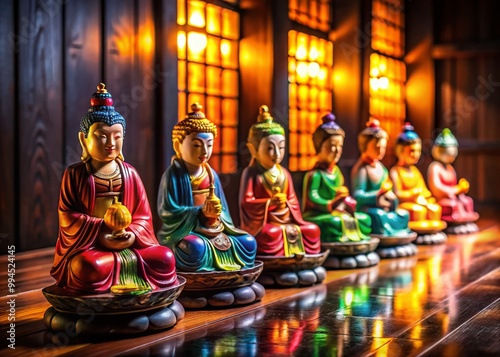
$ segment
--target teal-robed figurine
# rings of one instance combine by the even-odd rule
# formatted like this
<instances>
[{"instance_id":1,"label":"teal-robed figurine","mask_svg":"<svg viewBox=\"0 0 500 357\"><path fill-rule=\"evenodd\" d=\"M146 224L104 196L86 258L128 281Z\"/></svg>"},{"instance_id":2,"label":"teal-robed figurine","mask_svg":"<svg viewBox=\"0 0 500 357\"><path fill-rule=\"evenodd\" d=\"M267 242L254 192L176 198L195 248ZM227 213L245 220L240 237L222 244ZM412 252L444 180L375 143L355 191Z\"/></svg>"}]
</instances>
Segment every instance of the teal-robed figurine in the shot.
<instances>
[{"instance_id":1,"label":"teal-robed figurine","mask_svg":"<svg viewBox=\"0 0 500 357\"><path fill-rule=\"evenodd\" d=\"M388 135L380 126L378 120L371 118L366 127L358 136L358 144L361 155L351 171L353 194L357 202L357 210L368 214L372 220L372 234L377 236L394 237L401 237L410 235L413 232L408 228L409 216L408 211L398 208L398 200L392 189L393 185L390 179L388 171L380 161L384 156L386 150Z\"/></svg>"},{"instance_id":2,"label":"teal-robed figurine","mask_svg":"<svg viewBox=\"0 0 500 357\"><path fill-rule=\"evenodd\" d=\"M186 118L174 126L172 137L176 156L171 165L162 176L158 197L158 212L163 223L158 235L159 241L173 250L176 258L178 271L194 272L205 271L231 271L253 267L257 248L255 238L247 233L235 227L231 218L225 196L218 175L207 163L212 153L213 142L217 134L217 127L205 117L199 104L195 103L192 107L193 112L189 113Z\"/></svg>"}]
</instances>

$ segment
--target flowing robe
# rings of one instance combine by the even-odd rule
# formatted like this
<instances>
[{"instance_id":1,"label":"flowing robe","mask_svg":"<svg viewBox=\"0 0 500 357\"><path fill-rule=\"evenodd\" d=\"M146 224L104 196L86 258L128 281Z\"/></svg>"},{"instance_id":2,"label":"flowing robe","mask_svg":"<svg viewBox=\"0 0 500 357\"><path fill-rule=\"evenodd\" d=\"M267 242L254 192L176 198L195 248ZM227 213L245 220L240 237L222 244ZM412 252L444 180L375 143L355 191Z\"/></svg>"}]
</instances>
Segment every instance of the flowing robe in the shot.
<instances>
[{"instance_id":1,"label":"flowing robe","mask_svg":"<svg viewBox=\"0 0 500 357\"><path fill-rule=\"evenodd\" d=\"M113 285L119 284L121 261L118 251L110 251L99 244L98 237L103 232L112 233L101 218L92 216L96 198L94 177L89 171L85 163L78 163L66 168L62 179L58 210L59 216L59 232L51 275L56 279L56 284L69 290L93 293L107 293ZM151 212L146 193L138 173L131 165L117 160L120 169L122 181L122 202L131 213L132 221L126 230L134 233L136 237L134 243L129 249L134 253L137 260L137 272L153 289L174 286L177 282L177 276L175 272L175 257L170 249L160 246L154 234Z\"/></svg>"},{"instance_id":2,"label":"flowing robe","mask_svg":"<svg viewBox=\"0 0 500 357\"><path fill-rule=\"evenodd\" d=\"M202 227L200 223L202 205L195 205L189 172L181 160L175 159L172 164L164 173L161 180L158 196L158 213L163 223L158 235L159 241L173 250L176 256L177 266L179 270L195 272L196 271L235 270L253 267L256 253L256 245L255 238L246 232L235 227L232 221L224 193L217 174L211 168L214 179L215 194L220 200L222 211L220 216L221 232L230 240L230 248L226 250L217 249L217 243L210 237L211 232Z\"/></svg>"},{"instance_id":3,"label":"flowing robe","mask_svg":"<svg viewBox=\"0 0 500 357\"><path fill-rule=\"evenodd\" d=\"M372 220L372 234L387 236L403 236L407 235L412 231L408 228L409 216L408 211L397 208L398 204L396 199L392 208L385 210L379 207L377 203L382 184L387 181L390 181L387 170L383 164L379 162L375 162L373 166L359 159L353 168L352 175L353 195L357 202L357 210L368 214Z\"/></svg>"},{"instance_id":4,"label":"flowing robe","mask_svg":"<svg viewBox=\"0 0 500 357\"><path fill-rule=\"evenodd\" d=\"M428 172L428 181L430 190L437 201L442 207L442 219L447 222L467 223L476 221L479 217L478 213L474 211L474 203L472 198L463 193L456 195L457 177L456 173L452 165L434 161L429 165Z\"/></svg>"},{"instance_id":5,"label":"flowing robe","mask_svg":"<svg viewBox=\"0 0 500 357\"><path fill-rule=\"evenodd\" d=\"M290 173L280 166L281 174L275 184L270 184L266 181L264 169L255 162L246 168L242 174L240 190L240 216L242 228L257 237L258 255L279 256L289 256L295 253L302 253L315 254L320 252L320 231L317 225L303 220L302 216ZM272 205L273 190L278 189L287 195L285 207L277 207Z\"/></svg>"},{"instance_id":6,"label":"flowing robe","mask_svg":"<svg viewBox=\"0 0 500 357\"><path fill-rule=\"evenodd\" d=\"M338 200L332 206L332 201L336 196L339 187L344 186L344 178L338 166L334 167L331 173L327 171L325 166L318 162L314 169L307 173L304 178L303 191L303 216L305 220L315 223L320 227L321 233L321 238L323 242L339 242L369 240L369 234L371 230L371 219L367 214L360 212L356 212L352 213L356 205L356 201L350 196Z\"/></svg>"}]
</instances>

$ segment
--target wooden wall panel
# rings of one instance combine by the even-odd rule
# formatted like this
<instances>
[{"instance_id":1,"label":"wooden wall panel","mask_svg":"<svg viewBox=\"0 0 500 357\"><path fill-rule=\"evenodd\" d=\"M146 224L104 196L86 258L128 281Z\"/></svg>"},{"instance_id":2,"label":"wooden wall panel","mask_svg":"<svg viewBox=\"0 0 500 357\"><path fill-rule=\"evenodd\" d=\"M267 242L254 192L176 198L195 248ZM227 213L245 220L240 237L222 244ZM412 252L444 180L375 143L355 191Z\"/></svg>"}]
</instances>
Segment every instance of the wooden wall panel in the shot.
<instances>
[{"instance_id":1,"label":"wooden wall panel","mask_svg":"<svg viewBox=\"0 0 500 357\"><path fill-rule=\"evenodd\" d=\"M2 140L0 140L0 160L2 169L0 175L0 254L6 254L8 245L15 244L15 221L17 207L15 197L16 192L15 177L16 148L15 129L15 98L15 57L16 45L15 38L17 30L14 26L14 0L0 2L0 71L2 75L0 82L0 132L2 136Z\"/></svg>"},{"instance_id":2,"label":"wooden wall panel","mask_svg":"<svg viewBox=\"0 0 500 357\"><path fill-rule=\"evenodd\" d=\"M90 98L95 91L98 83L103 80L101 74L102 52L100 39L102 35L101 25L101 0L89 0L84 2L78 1L71 1L66 4L65 9L64 34L64 58L65 74L64 78L65 98L64 116L65 120L64 131L64 165L67 166L80 161L81 149L78 138L80 120L86 113L90 105Z\"/></svg>"},{"instance_id":3,"label":"wooden wall panel","mask_svg":"<svg viewBox=\"0 0 500 357\"><path fill-rule=\"evenodd\" d=\"M19 198L20 211L19 216L20 222L19 233L21 238L19 246L21 250L43 247L54 244L57 237L57 205L59 194L60 179L59 172L52 169L53 165L63 162L63 146L62 142L63 132L62 104L64 96L62 82L62 23L63 9L59 2L48 2L37 0L21 0L19 4L19 23L28 21L30 25L27 31L27 39L19 46L19 125L20 129L19 146L20 191Z\"/></svg>"},{"instance_id":4,"label":"wooden wall panel","mask_svg":"<svg viewBox=\"0 0 500 357\"><path fill-rule=\"evenodd\" d=\"M104 75L108 87L114 98L116 110L124 116L127 123L127 127L124 144L124 152L125 160L137 169L144 183L150 201L156 202L156 187L153 187L155 178L153 154L154 146L153 134L154 93L149 81L144 86L144 79L149 77L154 71L153 64L154 44L153 46L154 33L151 1L140 1L129 0L123 1L105 2L105 59L105 71Z\"/></svg>"}]
</instances>

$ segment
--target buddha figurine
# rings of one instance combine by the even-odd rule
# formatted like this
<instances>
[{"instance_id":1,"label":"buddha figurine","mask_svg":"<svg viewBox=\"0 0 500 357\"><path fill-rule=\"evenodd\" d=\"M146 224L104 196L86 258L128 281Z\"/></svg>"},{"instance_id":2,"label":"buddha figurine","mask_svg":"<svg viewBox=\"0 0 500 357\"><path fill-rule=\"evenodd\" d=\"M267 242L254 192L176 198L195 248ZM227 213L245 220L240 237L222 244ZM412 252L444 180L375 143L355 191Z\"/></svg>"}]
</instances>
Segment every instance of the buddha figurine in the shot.
<instances>
[{"instance_id":1,"label":"buddha figurine","mask_svg":"<svg viewBox=\"0 0 500 357\"><path fill-rule=\"evenodd\" d=\"M209 295L215 284L214 276L225 277L219 272L226 272L226 276L236 276L245 271L254 274L256 269L255 258L257 247L255 238L246 232L235 227L229 212L225 196L218 176L208 163L212 153L214 141L217 134L217 127L205 116L199 103L195 103L191 106L192 112L186 114L186 118L175 125L172 134L173 147L177 155L162 176L158 196L158 212L163 224L158 233L159 241L173 250L176 258L177 272L188 279L184 292L200 289L192 284L202 281L208 281L206 288L207 295L201 296L181 296L180 301L188 308L200 308L208 305L217 306L225 306L252 302L260 299L264 295L263 287L257 283L240 288L225 290L223 294Z\"/></svg>"},{"instance_id":2,"label":"buddha figurine","mask_svg":"<svg viewBox=\"0 0 500 357\"><path fill-rule=\"evenodd\" d=\"M59 295L77 296L76 305L81 304L80 296L98 296L103 293L107 297L149 294L151 300L157 290L164 294L167 289L177 289L180 283L175 270L175 258L171 249L159 245L154 232L151 212L145 189L137 171L123 160L122 147L124 141L126 121L114 108L111 96L102 82L91 100L91 106L80 122L79 140L82 147L82 162L71 165L65 171L62 179L59 203L59 232L51 275L56 281L56 286L45 291L47 298ZM104 325L115 332L125 332L118 327L110 325L97 319L85 328L89 333L98 324L101 331ZM129 313L144 306L130 304L124 311L111 311L115 313ZM53 318L53 314L47 318L55 327L60 316ZM143 325L139 330L126 332L141 332L149 327ZM170 317L174 325L176 321L174 311ZM179 304L174 308L183 310Z\"/></svg>"},{"instance_id":3,"label":"buddha figurine","mask_svg":"<svg viewBox=\"0 0 500 357\"><path fill-rule=\"evenodd\" d=\"M474 204L472 198L466 195L469 189L469 182L463 178L457 181L457 176L452 164L455 160L458 154L458 142L450 130L446 127L436 139L432 151L432 156L434 160L429 166L428 171L428 182L430 190L437 201L442 207L442 219L448 223L449 228L447 232L456 234L477 232L478 228L474 222L479 218L479 214L474 211Z\"/></svg>"},{"instance_id":4,"label":"buddha figurine","mask_svg":"<svg viewBox=\"0 0 500 357\"><path fill-rule=\"evenodd\" d=\"M331 112L322 117L323 123L313 132L313 140L318 159L313 169L304 176L303 197L302 202L304 219L319 225L321 232L321 239L323 246L330 248L330 256L323 265L328 268L351 268L375 265L379 262L379 256L375 253L371 253L376 247L379 240L369 236L371 229L371 218L365 213L356 211L356 202L349 194L349 190L344 184L344 177L337 164L342 154L345 134L341 127L335 122L335 117Z\"/></svg>"},{"instance_id":5,"label":"buddha figurine","mask_svg":"<svg viewBox=\"0 0 500 357\"><path fill-rule=\"evenodd\" d=\"M264 260L265 265L264 270L270 270L266 263L267 259L284 258L283 262L289 262L284 264L285 273L278 276L262 278L264 285L275 285L292 286L298 283L302 285L310 285L323 280L325 271L323 267L312 265L306 269L302 266L297 266L297 270L305 270L299 275L294 271L286 272L287 268L294 264L292 261L313 255L317 257L321 250L320 231L317 225L303 220L298 199L296 195L290 173L280 165L285 151L285 135L284 128L273 120L267 106L261 106L258 122L250 128L247 144L253 158L249 165L242 173L240 192L240 216L242 228L255 236L257 240L257 254L260 260Z\"/></svg>"},{"instance_id":6,"label":"buddha figurine","mask_svg":"<svg viewBox=\"0 0 500 357\"><path fill-rule=\"evenodd\" d=\"M393 186L386 168L380 161L384 156L386 150L388 135L380 126L378 120L371 118L358 136L358 145L361 155L351 171L351 180L353 188L353 195L357 202L357 210L368 214L372 220L372 235L380 239L378 253L383 258L412 255L416 253L416 247L410 243L417 235L408 228L409 212L398 207L398 200L393 191ZM386 245L390 245L389 249L383 249ZM399 249L391 249L393 245Z\"/></svg>"},{"instance_id":7,"label":"buddha figurine","mask_svg":"<svg viewBox=\"0 0 500 357\"><path fill-rule=\"evenodd\" d=\"M416 165L420 158L422 149L421 140L410 123L406 123L401 134L400 133L395 146L395 152L398 162L390 169L390 177L394 185L393 189L399 200L399 207L408 211L410 215L409 228L418 233L416 243L423 244L436 244L443 243L446 239L446 235L441 231L446 228L446 222L441 220L441 206L436 201L427 187L422 175Z\"/></svg>"}]
</instances>

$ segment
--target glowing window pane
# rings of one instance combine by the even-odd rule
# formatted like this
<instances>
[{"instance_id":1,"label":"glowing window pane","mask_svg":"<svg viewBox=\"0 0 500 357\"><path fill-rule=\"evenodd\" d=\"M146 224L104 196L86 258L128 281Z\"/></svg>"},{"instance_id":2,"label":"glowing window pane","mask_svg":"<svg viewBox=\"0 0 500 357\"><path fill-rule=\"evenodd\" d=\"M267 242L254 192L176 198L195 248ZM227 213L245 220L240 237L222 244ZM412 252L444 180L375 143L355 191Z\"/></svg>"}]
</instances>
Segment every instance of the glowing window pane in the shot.
<instances>
[{"instance_id":1,"label":"glowing window pane","mask_svg":"<svg viewBox=\"0 0 500 357\"><path fill-rule=\"evenodd\" d=\"M179 31L177 37L178 59L186 59L186 33L183 31Z\"/></svg>"},{"instance_id":2,"label":"glowing window pane","mask_svg":"<svg viewBox=\"0 0 500 357\"><path fill-rule=\"evenodd\" d=\"M220 64L220 39L216 37L212 36L208 36L207 51L206 60L207 64L209 64L219 66Z\"/></svg>"},{"instance_id":3,"label":"glowing window pane","mask_svg":"<svg viewBox=\"0 0 500 357\"><path fill-rule=\"evenodd\" d=\"M310 169L316 155L311 137L312 132L321 123L321 118L325 111L330 111L332 103L332 82L330 77L333 61L333 43L324 39L290 30L289 35L289 60L288 64L289 92L289 138L290 142L289 155L289 167L292 171L305 168Z\"/></svg>"},{"instance_id":4,"label":"glowing window pane","mask_svg":"<svg viewBox=\"0 0 500 357\"><path fill-rule=\"evenodd\" d=\"M221 76L221 72L220 68L209 66L211 67L207 67L207 94L212 95L218 95L220 94Z\"/></svg>"},{"instance_id":5,"label":"glowing window pane","mask_svg":"<svg viewBox=\"0 0 500 357\"><path fill-rule=\"evenodd\" d=\"M235 41L221 40L220 48L222 63L222 67L234 68L238 68L238 63L237 42Z\"/></svg>"},{"instance_id":6,"label":"glowing window pane","mask_svg":"<svg viewBox=\"0 0 500 357\"><path fill-rule=\"evenodd\" d=\"M183 0L178 0L177 3L177 24L180 25L185 25L186 23L186 14L185 1Z\"/></svg>"},{"instance_id":7,"label":"glowing window pane","mask_svg":"<svg viewBox=\"0 0 500 357\"><path fill-rule=\"evenodd\" d=\"M206 108L205 113L207 118L211 120L214 124L219 125L220 123L221 108L220 99L219 97L207 96L206 101Z\"/></svg>"},{"instance_id":8,"label":"glowing window pane","mask_svg":"<svg viewBox=\"0 0 500 357\"><path fill-rule=\"evenodd\" d=\"M178 87L179 91L184 91L186 88L186 61L178 61Z\"/></svg>"},{"instance_id":9,"label":"glowing window pane","mask_svg":"<svg viewBox=\"0 0 500 357\"><path fill-rule=\"evenodd\" d=\"M204 65L200 64L192 63L188 63L188 92L205 92L205 70Z\"/></svg>"},{"instance_id":10,"label":"glowing window pane","mask_svg":"<svg viewBox=\"0 0 500 357\"><path fill-rule=\"evenodd\" d=\"M225 172L233 172L237 171L238 168L237 157L236 155L222 155L221 159L222 171Z\"/></svg>"},{"instance_id":11,"label":"glowing window pane","mask_svg":"<svg viewBox=\"0 0 500 357\"><path fill-rule=\"evenodd\" d=\"M216 6L208 4L207 7L207 28L206 26L207 33L213 34L215 35L219 35L221 30L220 19L220 8Z\"/></svg>"},{"instance_id":12,"label":"glowing window pane","mask_svg":"<svg viewBox=\"0 0 500 357\"><path fill-rule=\"evenodd\" d=\"M195 27L204 28L205 26L205 3L201 1L197 1L191 0L189 1L188 2L188 24Z\"/></svg>"},{"instance_id":13,"label":"glowing window pane","mask_svg":"<svg viewBox=\"0 0 500 357\"><path fill-rule=\"evenodd\" d=\"M237 165L230 161L237 156L222 155L222 142L224 142L224 151L233 153L237 152L237 136L233 135L234 141L228 141L220 140L224 131L227 136L238 129L239 64L239 41L240 33L239 12L215 4L192 0L178 0L178 52L179 59L186 60L178 65L179 117L183 118L188 110L189 105L196 101L203 105L205 114L218 126L219 136L215 139L212 158L209 162L217 172L224 173L234 172ZM231 0L226 2L233 4L237 7L238 1Z\"/></svg>"},{"instance_id":14,"label":"glowing window pane","mask_svg":"<svg viewBox=\"0 0 500 357\"><path fill-rule=\"evenodd\" d=\"M188 58L190 61L194 61L203 62L205 55L205 50L207 46L207 37L205 34L198 32L189 32L187 38Z\"/></svg>"},{"instance_id":15,"label":"glowing window pane","mask_svg":"<svg viewBox=\"0 0 500 357\"><path fill-rule=\"evenodd\" d=\"M289 0L289 18L310 28L316 29L327 32L330 28L331 24L331 0Z\"/></svg>"},{"instance_id":16,"label":"glowing window pane","mask_svg":"<svg viewBox=\"0 0 500 357\"><path fill-rule=\"evenodd\" d=\"M239 39L239 17L238 13L223 8L222 13L222 37L237 40L235 39Z\"/></svg>"}]
</instances>

